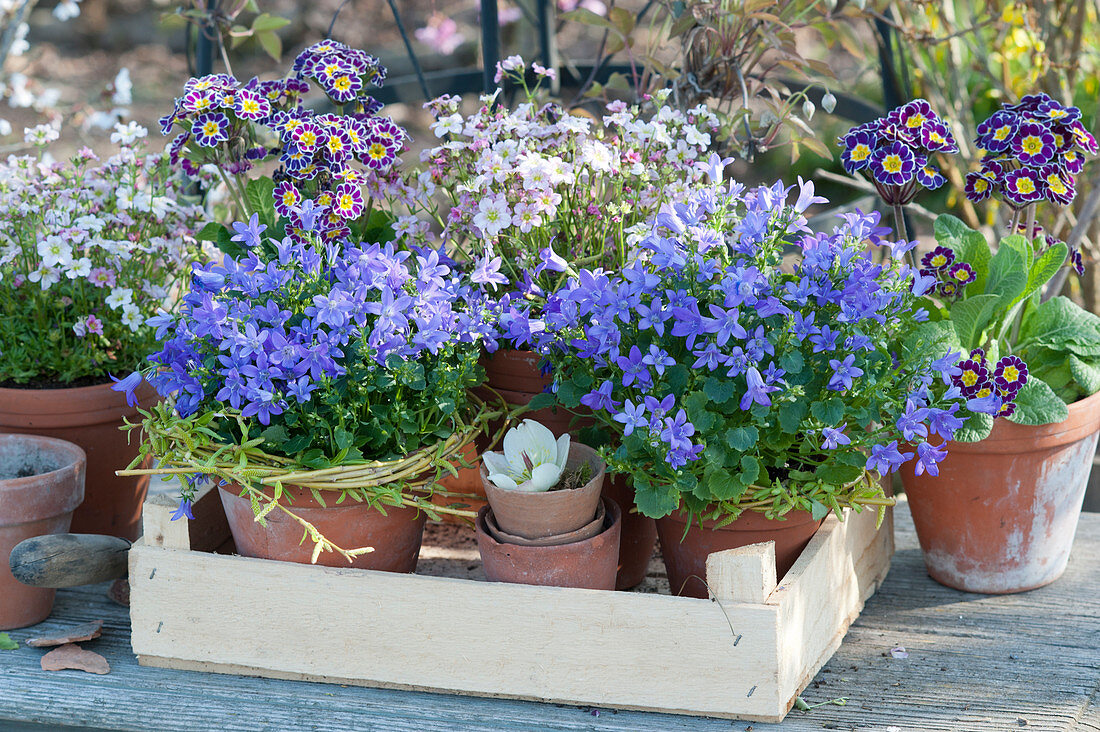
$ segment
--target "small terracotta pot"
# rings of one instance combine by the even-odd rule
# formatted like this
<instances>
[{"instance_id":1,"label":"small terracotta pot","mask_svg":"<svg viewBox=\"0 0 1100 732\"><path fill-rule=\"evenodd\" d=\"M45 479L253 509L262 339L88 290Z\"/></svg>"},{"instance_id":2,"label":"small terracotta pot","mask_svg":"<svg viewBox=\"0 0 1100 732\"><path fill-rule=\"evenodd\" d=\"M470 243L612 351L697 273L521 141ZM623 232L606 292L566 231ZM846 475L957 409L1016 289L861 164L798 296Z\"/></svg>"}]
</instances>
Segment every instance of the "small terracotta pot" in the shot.
<instances>
[{"instance_id":1,"label":"small terracotta pot","mask_svg":"<svg viewBox=\"0 0 1100 732\"><path fill-rule=\"evenodd\" d=\"M541 392L552 383L552 377L543 373L539 367L541 356L533 351L510 349L500 349L493 353L484 355L481 362L486 374L486 384L498 390L536 394Z\"/></svg>"},{"instance_id":2,"label":"small terracotta pot","mask_svg":"<svg viewBox=\"0 0 1100 732\"><path fill-rule=\"evenodd\" d=\"M939 465L939 476L914 476L912 464L902 468L903 481L929 575L942 584L964 591L1001 594L1033 589L1051 583L1064 572L1070 554L1100 429L1100 393L1069 405L1069 417L1061 423L1037 426L1020 425L998 418L989 437L977 443L949 443L947 456Z\"/></svg>"},{"instance_id":3,"label":"small terracotta pot","mask_svg":"<svg viewBox=\"0 0 1100 732\"><path fill-rule=\"evenodd\" d=\"M485 520L486 528L490 536L497 541L504 544L514 544L524 546L553 546L578 542L593 537L605 529L606 510L605 504L602 500L598 505L595 517L590 523L572 532L538 539L529 539L504 532L497 526L495 518L490 510L486 515Z\"/></svg>"},{"instance_id":4,"label":"small terracotta pot","mask_svg":"<svg viewBox=\"0 0 1100 732\"><path fill-rule=\"evenodd\" d=\"M62 440L32 435L0 435L0 566L0 631L37 624L50 615L56 590L25 586L12 577L8 559L15 546L26 539L47 534L65 533L69 531L73 512L83 500L86 463L86 456L78 446Z\"/></svg>"},{"instance_id":5,"label":"small terracotta pot","mask_svg":"<svg viewBox=\"0 0 1100 732\"><path fill-rule=\"evenodd\" d=\"M361 555L350 562L336 552L324 552L318 557L317 564L336 567L347 567L404 573L415 572L422 539L426 516L415 508L384 506L385 513L348 498L338 505L336 493L328 492L324 495L327 506L322 506L313 497L311 491L295 486L284 486L283 493L293 499L284 504L295 514L314 525L325 538L343 549L371 547L375 550ZM239 485L220 486L219 492L238 553L244 556L309 564L314 548L312 540L302 541L303 527L277 508L265 517L265 527L256 522L250 499L239 495Z\"/></svg>"},{"instance_id":6,"label":"small terracotta pot","mask_svg":"<svg viewBox=\"0 0 1100 732\"><path fill-rule=\"evenodd\" d=\"M83 449L87 457L86 497L73 516L71 530L75 533L92 533L118 536L133 541L140 535L141 510L148 488L149 476L118 477L114 471L126 468L138 454L140 442L136 434L131 437L119 429L125 418L135 422L137 410L128 406L124 393L112 391L109 383L94 386L56 389L22 389L0 388L0 433L34 434L72 442ZM150 408L157 400L156 391L144 381L135 392L141 407Z\"/></svg>"},{"instance_id":7,"label":"small terracotta pot","mask_svg":"<svg viewBox=\"0 0 1100 732\"><path fill-rule=\"evenodd\" d=\"M711 553L767 541L775 541L777 578L781 579L793 565L824 519L815 520L809 512L791 511L781 519L769 519L756 511L744 511L734 522L716 529L716 521L693 522L684 536L687 517L679 510L671 515L655 520L671 590L675 594L688 597L707 598L706 575L706 559Z\"/></svg>"},{"instance_id":8,"label":"small terracotta pot","mask_svg":"<svg viewBox=\"0 0 1100 732\"><path fill-rule=\"evenodd\" d=\"M486 517L491 507L481 508L476 523L478 545L486 576L490 581L603 590L614 590L617 571L618 546L621 527L621 511L614 502L605 499L606 514L605 530L589 539L568 544L549 546L524 546L498 543L486 531Z\"/></svg>"},{"instance_id":9,"label":"small terracotta pot","mask_svg":"<svg viewBox=\"0 0 1100 732\"><path fill-rule=\"evenodd\" d=\"M490 481L483 461L481 468L481 479L498 525L505 532L529 539L536 539L570 533L586 525L594 518L603 487L606 466L596 451L586 445L571 442L564 473L570 473L586 463L590 466L593 477L581 488L535 492L500 489Z\"/></svg>"},{"instance_id":10,"label":"small terracotta pot","mask_svg":"<svg viewBox=\"0 0 1100 732\"><path fill-rule=\"evenodd\" d=\"M641 583L646 577L657 539L657 528L654 520L636 511L634 490L632 481L626 474L608 475L604 483L603 496L614 500L622 509L622 532L620 546L618 577L616 583L616 589L621 590L631 589Z\"/></svg>"}]
</instances>

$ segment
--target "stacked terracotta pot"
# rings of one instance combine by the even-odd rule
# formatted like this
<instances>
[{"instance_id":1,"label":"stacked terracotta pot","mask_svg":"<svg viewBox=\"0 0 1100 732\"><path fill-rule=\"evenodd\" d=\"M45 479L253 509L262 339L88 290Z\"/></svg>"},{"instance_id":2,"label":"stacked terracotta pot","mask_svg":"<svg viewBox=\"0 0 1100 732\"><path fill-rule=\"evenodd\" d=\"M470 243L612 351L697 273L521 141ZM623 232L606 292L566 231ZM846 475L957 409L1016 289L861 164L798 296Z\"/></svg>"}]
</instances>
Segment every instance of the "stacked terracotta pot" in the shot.
<instances>
[{"instance_id":1,"label":"stacked terracotta pot","mask_svg":"<svg viewBox=\"0 0 1100 732\"><path fill-rule=\"evenodd\" d=\"M591 477L583 486L538 492L502 489L490 481L485 466L481 467L481 477L489 505L480 509L476 523L478 543L486 576L490 581L607 590L615 590L622 523L621 510L615 501L602 497L606 466L592 448L574 442L570 447L565 470L570 473L587 467Z\"/></svg>"}]
</instances>

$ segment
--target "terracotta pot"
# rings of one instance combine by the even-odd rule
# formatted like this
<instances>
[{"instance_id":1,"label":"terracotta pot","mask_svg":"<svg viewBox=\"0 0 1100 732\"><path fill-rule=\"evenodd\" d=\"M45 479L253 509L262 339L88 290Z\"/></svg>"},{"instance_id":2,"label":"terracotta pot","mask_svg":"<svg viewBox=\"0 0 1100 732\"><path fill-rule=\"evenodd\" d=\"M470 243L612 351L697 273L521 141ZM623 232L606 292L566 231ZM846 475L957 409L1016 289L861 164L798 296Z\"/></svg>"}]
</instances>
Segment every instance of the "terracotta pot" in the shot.
<instances>
[{"instance_id":1,"label":"terracotta pot","mask_svg":"<svg viewBox=\"0 0 1100 732\"><path fill-rule=\"evenodd\" d=\"M426 516L415 508L384 506L385 513L349 498L336 505L337 494L325 494L326 507L319 504L308 489L284 485L284 494L292 498L284 504L298 516L314 525L329 541L344 549L371 547L375 550L361 555L350 562L336 552L324 552L318 557L317 564L336 567L348 567L405 573L415 572ZM249 498L239 496L240 487L232 484L218 488L238 553L245 556L309 564L315 546L308 538L302 542L303 529L300 524L277 508L265 517L266 527L256 522Z\"/></svg>"},{"instance_id":2,"label":"terracotta pot","mask_svg":"<svg viewBox=\"0 0 1100 732\"><path fill-rule=\"evenodd\" d=\"M674 594L707 599L708 591L705 583L706 571L706 559L711 553L767 541L775 541L777 576L780 580L793 565L824 519L815 520L809 512L790 512L782 519L769 519L756 511L745 511L734 522L717 529L715 521L693 522L685 537L686 516L680 511L655 520L671 589Z\"/></svg>"},{"instance_id":3,"label":"terracotta pot","mask_svg":"<svg viewBox=\"0 0 1100 732\"><path fill-rule=\"evenodd\" d=\"M1061 423L1037 426L1017 425L1005 419L996 420L990 436L978 443L949 443L947 456L939 465L939 476L914 476L911 464L901 472L928 573L940 583L960 590L985 593L1011 593L1035 588L1051 583L1065 572L1100 431L1100 393L1069 405L1069 417Z\"/></svg>"},{"instance_id":4,"label":"terracotta pot","mask_svg":"<svg viewBox=\"0 0 1100 732\"><path fill-rule=\"evenodd\" d=\"M77 445L57 439L28 435L0 435L0 566L0 631L37 624L50 615L56 590L26 586L18 582L11 573L8 559L14 547L25 539L48 534L69 532L73 512L83 500L86 463L86 455Z\"/></svg>"},{"instance_id":5,"label":"terracotta pot","mask_svg":"<svg viewBox=\"0 0 1100 732\"><path fill-rule=\"evenodd\" d=\"M548 374L543 374L539 367L541 356L533 351L510 349L500 349L494 353L485 355L481 361L486 373L486 383L495 389L534 394L540 393L553 382Z\"/></svg>"},{"instance_id":6,"label":"terracotta pot","mask_svg":"<svg viewBox=\"0 0 1100 732\"><path fill-rule=\"evenodd\" d=\"M657 538L657 530L655 520L636 511L633 483L627 475L608 475L604 483L603 496L614 500L622 510L622 526L619 559L619 569L615 589L626 590L635 587L645 579L654 550Z\"/></svg>"},{"instance_id":7,"label":"terracotta pot","mask_svg":"<svg viewBox=\"0 0 1100 732\"><path fill-rule=\"evenodd\" d=\"M605 502L601 501L598 505L595 517L590 523L574 531L564 534L534 539L529 539L504 532L497 525L492 510L487 513L485 519L486 529L490 536L497 541L504 544L514 544L524 546L552 546L573 543L590 538L602 532L605 528L606 511Z\"/></svg>"},{"instance_id":8,"label":"terracotta pot","mask_svg":"<svg viewBox=\"0 0 1100 732\"><path fill-rule=\"evenodd\" d=\"M140 535L141 510L149 483L149 476L118 477L114 471L126 468L137 455L140 442L135 434L131 439L120 428L125 417L134 422L138 411L127 406L125 394L110 390L110 383L86 387L55 389L22 389L0 388L0 433L34 434L69 441L81 447L87 456L86 497L73 516L71 530L75 533L91 533L112 535L134 540ZM155 390L144 382L136 392L141 407L150 408L157 399Z\"/></svg>"},{"instance_id":9,"label":"terracotta pot","mask_svg":"<svg viewBox=\"0 0 1100 732\"><path fill-rule=\"evenodd\" d=\"M486 576L490 581L603 590L614 590L616 581L618 548L621 526L621 511L614 502L605 499L606 516L604 531L586 540L555 546L525 546L499 543L487 534L486 517L491 507L481 508L476 523L478 545Z\"/></svg>"},{"instance_id":10,"label":"terracotta pot","mask_svg":"<svg viewBox=\"0 0 1100 732\"><path fill-rule=\"evenodd\" d=\"M490 482L483 462L481 466L481 479L498 525L503 531L529 539L536 539L564 534L577 530L593 520L602 492L606 466L596 451L586 445L571 442L565 472L570 473L586 463L590 466L593 477L581 488L535 492L500 489Z\"/></svg>"}]
</instances>

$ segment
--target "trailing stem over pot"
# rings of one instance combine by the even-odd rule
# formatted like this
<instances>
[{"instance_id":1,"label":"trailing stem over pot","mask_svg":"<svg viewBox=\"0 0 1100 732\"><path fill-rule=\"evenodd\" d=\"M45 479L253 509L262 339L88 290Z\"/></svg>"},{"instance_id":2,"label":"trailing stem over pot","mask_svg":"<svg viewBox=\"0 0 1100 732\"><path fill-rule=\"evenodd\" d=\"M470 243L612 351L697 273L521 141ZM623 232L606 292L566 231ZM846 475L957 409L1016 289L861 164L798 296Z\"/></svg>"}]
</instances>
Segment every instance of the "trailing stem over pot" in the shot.
<instances>
[{"instance_id":1,"label":"trailing stem over pot","mask_svg":"<svg viewBox=\"0 0 1100 732\"><path fill-rule=\"evenodd\" d=\"M794 203L782 182L750 190L722 178L723 161L715 157L705 164L710 183L697 185L685 201L662 208L641 244L642 255L618 274L586 269L550 298L538 327L540 349L554 365L556 397L569 408L582 403L619 436L618 447L604 451L612 471L632 475L639 509L648 516L665 516L681 507L690 513L729 522L747 508L774 516L805 509L818 517L846 506L890 505L878 482L864 475L890 473L915 456L903 446L916 445L917 469L933 471L945 453L934 438L949 441L971 410L987 406L969 401L940 374L956 366L959 356L920 337L915 326L926 317L914 293L916 274L901 258L915 243L886 241L877 214L846 213L830 233L811 232L803 215L809 205L821 202L811 183L800 182ZM879 247L886 257L878 264L866 250ZM796 250L794 263L785 265L784 248Z\"/></svg>"}]
</instances>

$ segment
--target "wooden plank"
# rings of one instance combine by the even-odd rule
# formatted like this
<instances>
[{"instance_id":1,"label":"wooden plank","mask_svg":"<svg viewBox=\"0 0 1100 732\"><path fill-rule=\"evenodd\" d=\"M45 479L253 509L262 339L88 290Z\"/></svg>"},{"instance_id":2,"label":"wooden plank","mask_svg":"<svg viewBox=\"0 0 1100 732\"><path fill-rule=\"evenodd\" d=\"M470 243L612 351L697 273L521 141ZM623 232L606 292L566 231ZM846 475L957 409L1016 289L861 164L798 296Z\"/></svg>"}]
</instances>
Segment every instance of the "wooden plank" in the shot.
<instances>
[{"instance_id":1,"label":"wooden plank","mask_svg":"<svg viewBox=\"0 0 1100 732\"><path fill-rule=\"evenodd\" d=\"M779 674L781 691L788 712L801 691L839 647L851 623L858 617L866 599L872 594L887 574L894 548L892 510L888 509L881 531L876 527L877 515L873 509L857 513L846 509L843 523L831 515L826 521L780 584L767 600L779 609Z\"/></svg>"},{"instance_id":2,"label":"wooden plank","mask_svg":"<svg viewBox=\"0 0 1100 732\"><path fill-rule=\"evenodd\" d=\"M210 484L200 489L192 506L193 520L172 520L171 516L176 511L179 501L176 496L163 493L149 496L144 505L143 514L145 545L184 550L215 551L231 537L228 524L217 489Z\"/></svg>"},{"instance_id":3,"label":"wooden plank","mask_svg":"<svg viewBox=\"0 0 1100 732\"><path fill-rule=\"evenodd\" d=\"M708 588L712 597L722 602L764 603L777 586L775 550L775 542L765 542L713 553L708 556L706 562L706 575Z\"/></svg>"},{"instance_id":4,"label":"wooden plank","mask_svg":"<svg viewBox=\"0 0 1100 732\"><path fill-rule=\"evenodd\" d=\"M172 667L175 659L231 670L388 687L433 689L492 696L772 720L780 718L778 681L774 668L777 608L655 595L502 584L302 565L136 545L130 556L134 653ZM458 634L446 631L455 616L475 619Z\"/></svg>"}]
</instances>

